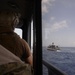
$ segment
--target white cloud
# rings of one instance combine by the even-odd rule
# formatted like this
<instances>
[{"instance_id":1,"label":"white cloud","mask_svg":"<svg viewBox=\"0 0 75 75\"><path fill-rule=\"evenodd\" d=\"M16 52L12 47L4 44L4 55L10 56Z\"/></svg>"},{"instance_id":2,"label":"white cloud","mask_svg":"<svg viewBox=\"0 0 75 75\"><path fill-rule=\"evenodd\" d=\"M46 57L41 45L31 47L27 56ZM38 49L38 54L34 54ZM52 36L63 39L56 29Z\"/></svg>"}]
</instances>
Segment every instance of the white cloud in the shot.
<instances>
[{"instance_id":1,"label":"white cloud","mask_svg":"<svg viewBox=\"0 0 75 75\"><path fill-rule=\"evenodd\" d=\"M51 17L50 19L52 22L55 18L56 17Z\"/></svg>"},{"instance_id":2,"label":"white cloud","mask_svg":"<svg viewBox=\"0 0 75 75\"><path fill-rule=\"evenodd\" d=\"M42 3L47 3L47 4L56 0L42 0Z\"/></svg>"},{"instance_id":3,"label":"white cloud","mask_svg":"<svg viewBox=\"0 0 75 75\"><path fill-rule=\"evenodd\" d=\"M42 9L42 13L47 13L48 11L48 9L46 5L43 5Z\"/></svg>"},{"instance_id":4,"label":"white cloud","mask_svg":"<svg viewBox=\"0 0 75 75\"><path fill-rule=\"evenodd\" d=\"M42 3L48 3L50 1L48 0L42 0Z\"/></svg>"},{"instance_id":5,"label":"white cloud","mask_svg":"<svg viewBox=\"0 0 75 75\"><path fill-rule=\"evenodd\" d=\"M52 3L56 0L42 0L42 13L44 14L48 12L48 8L52 6Z\"/></svg>"},{"instance_id":6,"label":"white cloud","mask_svg":"<svg viewBox=\"0 0 75 75\"><path fill-rule=\"evenodd\" d=\"M51 27L50 30L50 31L54 32L52 31L58 31L60 29L68 27L67 21L65 20L63 21L54 23Z\"/></svg>"}]
</instances>

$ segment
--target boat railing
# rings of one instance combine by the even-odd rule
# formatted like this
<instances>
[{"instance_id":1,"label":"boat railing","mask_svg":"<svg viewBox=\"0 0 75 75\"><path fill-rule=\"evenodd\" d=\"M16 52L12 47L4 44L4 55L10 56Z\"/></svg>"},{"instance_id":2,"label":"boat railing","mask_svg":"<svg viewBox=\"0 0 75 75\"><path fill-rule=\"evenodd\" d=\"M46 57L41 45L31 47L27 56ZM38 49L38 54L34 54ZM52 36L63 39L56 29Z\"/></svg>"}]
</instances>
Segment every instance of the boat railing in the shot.
<instances>
[{"instance_id":1,"label":"boat railing","mask_svg":"<svg viewBox=\"0 0 75 75\"><path fill-rule=\"evenodd\" d=\"M48 75L68 75L53 65L49 63L48 63L44 60L42 60L43 65L46 66L47 70L48 68Z\"/></svg>"}]
</instances>

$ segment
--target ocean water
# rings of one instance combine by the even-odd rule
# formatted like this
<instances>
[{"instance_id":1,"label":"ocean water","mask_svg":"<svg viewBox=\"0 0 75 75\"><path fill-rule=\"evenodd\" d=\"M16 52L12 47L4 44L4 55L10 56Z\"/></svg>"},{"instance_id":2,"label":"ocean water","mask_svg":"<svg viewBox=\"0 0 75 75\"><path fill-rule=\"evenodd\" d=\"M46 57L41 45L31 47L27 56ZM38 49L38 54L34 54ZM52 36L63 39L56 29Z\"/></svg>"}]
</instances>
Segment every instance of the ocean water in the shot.
<instances>
[{"instance_id":1,"label":"ocean water","mask_svg":"<svg viewBox=\"0 0 75 75\"><path fill-rule=\"evenodd\" d=\"M60 51L50 51L46 49L48 48L44 47L43 48L43 60L44 60L49 63L50 63L59 69L64 72L68 75L75 75L75 47L62 47L61 46ZM48 71L46 67L44 65L43 67L43 75L48 75Z\"/></svg>"}]
</instances>

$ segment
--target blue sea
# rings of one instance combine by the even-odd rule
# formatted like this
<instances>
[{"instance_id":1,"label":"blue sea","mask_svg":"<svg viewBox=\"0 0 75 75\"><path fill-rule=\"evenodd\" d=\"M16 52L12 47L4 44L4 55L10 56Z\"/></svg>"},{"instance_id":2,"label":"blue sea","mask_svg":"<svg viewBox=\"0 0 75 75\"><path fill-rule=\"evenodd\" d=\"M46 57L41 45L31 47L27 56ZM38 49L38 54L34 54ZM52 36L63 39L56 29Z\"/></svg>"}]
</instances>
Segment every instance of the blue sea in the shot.
<instances>
[{"instance_id":1,"label":"blue sea","mask_svg":"<svg viewBox=\"0 0 75 75\"><path fill-rule=\"evenodd\" d=\"M44 47L43 48L43 60L44 60L49 63L50 63L59 69L64 72L68 75L75 75L75 47L60 47L60 51L50 51L46 49L48 48ZM43 67L43 75L48 75L48 71L46 67L44 65Z\"/></svg>"}]
</instances>

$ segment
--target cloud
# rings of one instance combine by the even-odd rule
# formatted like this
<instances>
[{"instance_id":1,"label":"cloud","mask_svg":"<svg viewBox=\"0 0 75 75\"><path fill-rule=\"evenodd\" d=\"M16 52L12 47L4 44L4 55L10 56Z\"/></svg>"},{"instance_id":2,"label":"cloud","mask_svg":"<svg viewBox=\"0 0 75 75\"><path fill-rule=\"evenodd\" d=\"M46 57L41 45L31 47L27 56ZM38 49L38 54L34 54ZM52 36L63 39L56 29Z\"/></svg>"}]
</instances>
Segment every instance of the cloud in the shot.
<instances>
[{"instance_id":1,"label":"cloud","mask_svg":"<svg viewBox=\"0 0 75 75\"><path fill-rule=\"evenodd\" d=\"M42 3L51 4L49 3L56 1L54 0L42 0Z\"/></svg>"},{"instance_id":2,"label":"cloud","mask_svg":"<svg viewBox=\"0 0 75 75\"><path fill-rule=\"evenodd\" d=\"M51 32L55 31L59 31L57 30L68 27L67 21L65 20L63 21L54 23L51 27L50 30Z\"/></svg>"},{"instance_id":3,"label":"cloud","mask_svg":"<svg viewBox=\"0 0 75 75\"><path fill-rule=\"evenodd\" d=\"M48 12L48 7L45 5L43 5L42 8L42 12L43 14Z\"/></svg>"},{"instance_id":4,"label":"cloud","mask_svg":"<svg viewBox=\"0 0 75 75\"><path fill-rule=\"evenodd\" d=\"M42 0L42 13L44 14L48 12L49 6L50 8L55 0Z\"/></svg>"},{"instance_id":5,"label":"cloud","mask_svg":"<svg viewBox=\"0 0 75 75\"><path fill-rule=\"evenodd\" d=\"M51 17L50 19L52 22L55 18L56 17Z\"/></svg>"}]
</instances>

